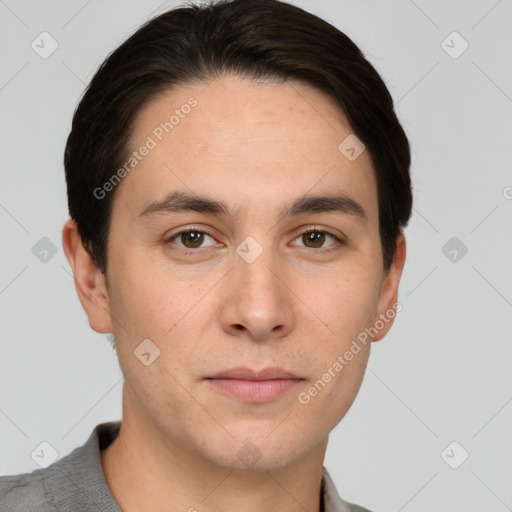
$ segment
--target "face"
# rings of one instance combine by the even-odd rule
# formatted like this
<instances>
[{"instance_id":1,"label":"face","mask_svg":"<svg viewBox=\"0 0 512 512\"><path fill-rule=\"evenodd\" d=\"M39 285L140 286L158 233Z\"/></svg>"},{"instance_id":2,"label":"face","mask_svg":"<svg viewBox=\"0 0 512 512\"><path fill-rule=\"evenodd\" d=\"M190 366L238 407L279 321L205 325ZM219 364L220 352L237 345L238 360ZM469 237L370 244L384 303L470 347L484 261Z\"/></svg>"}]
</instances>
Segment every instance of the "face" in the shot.
<instances>
[{"instance_id":1,"label":"face","mask_svg":"<svg viewBox=\"0 0 512 512\"><path fill-rule=\"evenodd\" d=\"M244 468L249 460L258 460L258 468L271 469L291 464L326 443L328 434L348 411L361 384L370 349L370 339L360 335L393 307L404 256L403 248L388 273L383 272L375 175L368 150L351 162L337 147L352 131L337 109L320 91L297 82L257 83L229 76L207 84L181 86L147 104L134 123L130 146L141 157L117 186L108 243L108 291L104 308L84 303L92 327L100 332L114 332L120 364L125 376L124 411L164 440L164 444L228 468ZM374 341L383 337L393 322L389 319L374 337ZM175 113L170 125L162 125Z\"/></svg>"}]
</instances>

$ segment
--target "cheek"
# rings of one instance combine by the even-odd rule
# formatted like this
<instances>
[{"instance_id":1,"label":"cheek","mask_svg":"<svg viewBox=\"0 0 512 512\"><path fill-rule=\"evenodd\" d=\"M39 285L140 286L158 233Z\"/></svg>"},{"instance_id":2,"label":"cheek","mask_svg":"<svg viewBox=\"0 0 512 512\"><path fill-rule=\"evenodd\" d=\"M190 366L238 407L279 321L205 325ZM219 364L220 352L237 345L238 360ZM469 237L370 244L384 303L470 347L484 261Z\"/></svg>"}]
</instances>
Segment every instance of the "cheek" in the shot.
<instances>
[{"instance_id":1,"label":"cheek","mask_svg":"<svg viewBox=\"0 0 512 512\"><path fill-rule=\"evenodd\" d=\"M179 436L186 436L187 427L196 423L198 417L204 416L204 411L199 404L187 390L187 385L182 385L183 379L173 369L169 369L163 358L167 355L163 352L161 357L152 364L146 367L135 361L129 370L125 372L125 384L129 392L123 395L124 409L143 411L143 415L147 418L152 418L152 422L166 429L166 435Z\"/></svg>"},{"instance_id":2,"label":"cheek","mask_svg":"<svg viewBox=\"0 0 512 512\"><path fill-rule=\"evenodd\" d=\"M360 272L352 272L342 277L332 275L329 280L325 281L323 289L309 296L308 300L315 312L317 311L321 322L329 327L328 333L335 342L333 346L338 350L342 349L345 344L355 338L367 327L373 323L377 309L380 290L380 281L378 273L364 269Z\"/></svg>"},{"instance_id":3,"label":"cheek","mask_svg":"<svg viewBox=\"0 0 512 512\"><path fill-rule=\"evenodd\" d=\"M331 381L332 389L332 393L327 397L324 409L329 417L329 421L333 426L337 424L341 418L343 418L353 403L359 391L364 375L369 355L370 349L369 345L359 344L361 350L349 361L345 361L346 363L340 373Z\"/></svg>"},{"instance_id":4,"label":"cheek","mask_svg":"<svg viewBox=\"0 0 512 512\"><path fill-rule=\"evenodd\" d=\"M319 313L320 321L325 327L321 342L316 345L315 353L317 360L314 365L315 369L303 396L309 407L324 418L328 429L333 428L346 413L357 395L364 375L370 351L371 342L364 330L373 324L375 316L380 288L377 274L363 269L359 272L354 272L341 278L333 278L323 292L308 296L309 299ZM307 330L307 325L302 326Z\"/></svg>"},{"instance_id":5,"label":"cheek","mask_svg":"<svg viewBox=\"0 0 512 512\"><path fill-rule=\"evenodd\" d=\"M187 289L188 285L162 272L141 258L132 264L128 261L123 261L116 269L113 288L114 292L111 298L110 305L112 316L119 319L125 326L131 339L153 337L159 339L166 335L186 312L188 304L193 297Z\"/></svg>"},{"instance_id":6,"label":"cheek","mask_svg":"<svg viewBox=\"0 0 512 512\"><path fill-rule=\"evenodd\" d=\"M184 369L191 370L192 363L197 359L198 346L205 337L203 332L207 323L204 318L214 318L211 304L206 300L201 300L208 291L208 283L199 284L190 279L182 279L169 272L164 272L159 266L153 267L142 263L130 266L125 263L117 267L110 304L118 350L119 360L124 370L134 369L144 382L162 382L160 389L177 385L165 369L177 378L184 373ZM134 354L143 341L150 339L156 348L149 344L149 350L159 355L150 366L144 367ZM160 368L159 372L153 371L153 366ZM140 272L139 266L145 268L144 272Z\"/></svg>"}]
</instances>

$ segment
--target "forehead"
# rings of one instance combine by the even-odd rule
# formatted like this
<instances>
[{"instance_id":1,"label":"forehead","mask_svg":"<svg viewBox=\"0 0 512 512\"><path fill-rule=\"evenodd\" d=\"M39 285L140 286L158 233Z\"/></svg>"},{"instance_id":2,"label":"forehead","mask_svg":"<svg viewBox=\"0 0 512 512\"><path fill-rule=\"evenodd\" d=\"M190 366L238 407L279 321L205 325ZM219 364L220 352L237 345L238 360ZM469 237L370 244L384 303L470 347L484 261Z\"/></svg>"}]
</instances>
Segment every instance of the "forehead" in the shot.
<instances>
[{"instance_id":1,"label":"forehead","mask_svg":"<svg viewBox=\"0 0 512 512\"><path fill-rule=\"evenodd\" d=\"M183 85L160 95L144 106L135 120L129 145L129 152L138 151L145 146L150 147L122 183L123 192L119 195L129 198L131 205L140 209L147 200L153 200L175 189L198 195L221 195L231 201L234 208L242 209L250 204L266 208L273 203L282 204L285 197L330 191L336 188L343 192L351 192L359 202L365 202L370 214L376 209L376 184L370 155L365 151L354 161L348 160L339 150L339 144L350 135L352 130L340 111L326 95L311 86L297 82L256 82L230 76L216 79L210 84Z\"/></svg>"}]
</instances>

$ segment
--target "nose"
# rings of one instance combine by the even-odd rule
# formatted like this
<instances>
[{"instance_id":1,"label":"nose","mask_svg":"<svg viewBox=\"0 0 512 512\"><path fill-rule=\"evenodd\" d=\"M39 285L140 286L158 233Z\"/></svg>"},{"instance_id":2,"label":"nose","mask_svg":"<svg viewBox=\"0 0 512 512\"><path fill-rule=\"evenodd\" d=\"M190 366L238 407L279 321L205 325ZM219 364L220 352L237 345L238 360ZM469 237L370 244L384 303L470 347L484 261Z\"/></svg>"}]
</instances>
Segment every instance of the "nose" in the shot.
<instances>
[{"instance_id":1,"label":"nose","mask_svg":"<svg viewBox=\"0 0 512 512\"><path fill-rule=\"evenodd\" d=\"M296 316L294 311L292 286L280 265L266 250L251 264L237 257L234 268L229 274L221 315L222 328L228 333L234 336L261 341L281 338L289 334L294 328Z\"/></svg>"}]
</instances>

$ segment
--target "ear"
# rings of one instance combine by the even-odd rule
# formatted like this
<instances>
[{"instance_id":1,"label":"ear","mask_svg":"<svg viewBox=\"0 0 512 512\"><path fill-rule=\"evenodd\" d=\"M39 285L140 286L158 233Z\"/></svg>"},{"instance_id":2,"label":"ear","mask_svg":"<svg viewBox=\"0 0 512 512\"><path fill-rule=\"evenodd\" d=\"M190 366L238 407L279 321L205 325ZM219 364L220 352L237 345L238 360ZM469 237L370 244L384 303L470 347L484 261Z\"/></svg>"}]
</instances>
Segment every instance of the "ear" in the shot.
<instances>
[{"instance_id":1,"label":"ear","mask_svg":"<svg viewBox=\"0 0 512 512\"><path fill-rule=\"evenodd\" d=\"M73 273L75 286L81 304L88 318L90 327L97 332L105 334L113 332L108 299L108 292L105 285L104 277L83 245L82 240L74 220L70 219L63 225L62 236L62 242L64 251Z\"/></svg>"},{"instance_id":2,"label":"ear","mask_svg":"<svg viewBox=\"0 0 512 512\"><path fill-rule=\"evenodd\" d=\"M388 333L394 321L396 313L401 310L401 306L398 302L398 291L401 275L404 267L406 255L406 246L405 237L401 231L397 238L395 251L392 263L383 281L381 292L379 299L377 313L375 319L374 325L379 326L384 323L382 328L377 329L378 332L372 337L372 341L379 341Z\"/></svg>"}]
</instances>

